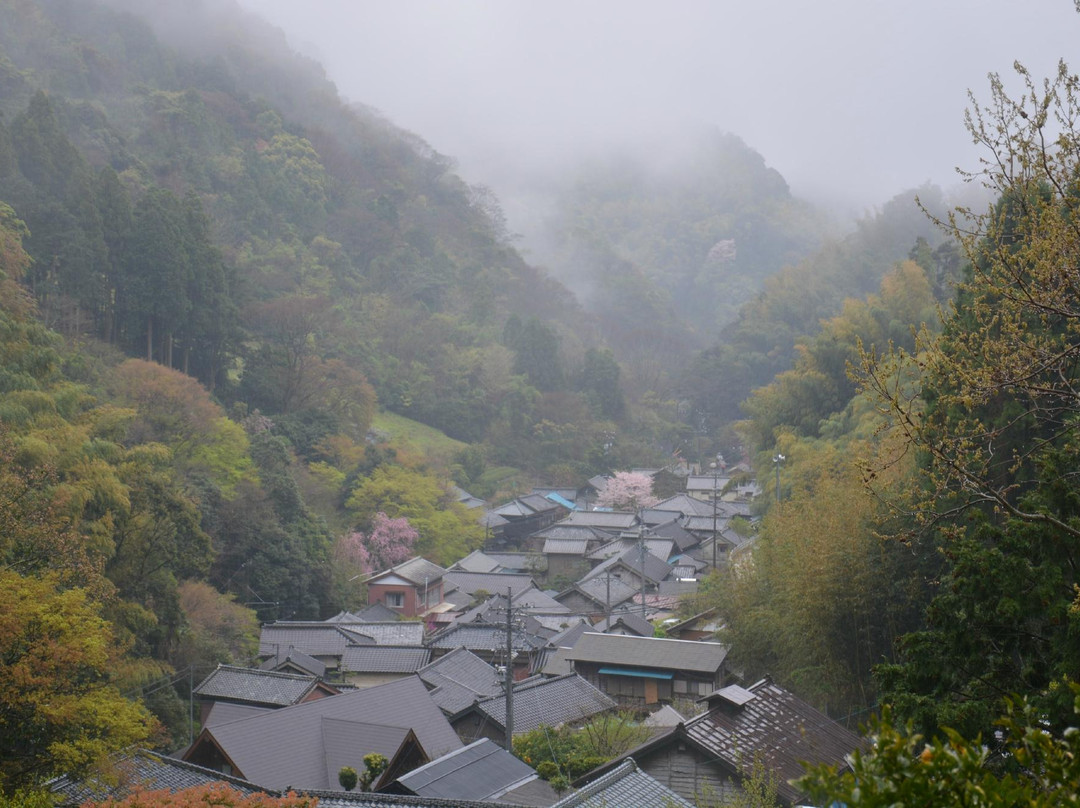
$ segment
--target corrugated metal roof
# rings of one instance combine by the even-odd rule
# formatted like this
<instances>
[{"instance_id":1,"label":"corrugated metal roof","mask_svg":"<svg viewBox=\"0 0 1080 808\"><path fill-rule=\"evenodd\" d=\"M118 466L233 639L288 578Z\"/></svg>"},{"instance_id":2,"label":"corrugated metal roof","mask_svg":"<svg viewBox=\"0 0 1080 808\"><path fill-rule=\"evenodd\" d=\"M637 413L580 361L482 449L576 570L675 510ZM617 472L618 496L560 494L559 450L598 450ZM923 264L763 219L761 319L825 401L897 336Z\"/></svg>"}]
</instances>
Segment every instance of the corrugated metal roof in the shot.
<instances>
[{"instance_id":1,"label":"corrugated metal roof","mask_svg":"<svg viewBox=\"0 0 1080 808\"><path fill-rule=\"evenodd\" d=\"M397 783L417 795L450 799L490 800L498 797L510 790L538 777L537 773L527 764L486 737L442 756L398 778Z\"/></svg>"}]
</instances>

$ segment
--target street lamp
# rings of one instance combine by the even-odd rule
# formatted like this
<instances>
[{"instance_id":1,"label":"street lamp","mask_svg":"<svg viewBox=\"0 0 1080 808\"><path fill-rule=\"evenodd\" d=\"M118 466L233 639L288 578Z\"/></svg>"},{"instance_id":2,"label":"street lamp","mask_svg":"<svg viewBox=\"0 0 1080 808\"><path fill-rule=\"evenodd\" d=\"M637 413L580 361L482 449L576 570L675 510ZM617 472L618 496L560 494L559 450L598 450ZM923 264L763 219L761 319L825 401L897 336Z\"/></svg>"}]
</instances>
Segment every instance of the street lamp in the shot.
<instances>
[{"instance_id":1,"label":"street lamp","mask_svg":"<svg viewBox=\"0 0 1080 808\"><path fill-rule=\"evenodd\" d=\"M781 484L780 471L782 462L786 459L785 455L779 453L773 457L776 473L776 496L778 507L781 502Z\"/></svg>"}]
</instances>

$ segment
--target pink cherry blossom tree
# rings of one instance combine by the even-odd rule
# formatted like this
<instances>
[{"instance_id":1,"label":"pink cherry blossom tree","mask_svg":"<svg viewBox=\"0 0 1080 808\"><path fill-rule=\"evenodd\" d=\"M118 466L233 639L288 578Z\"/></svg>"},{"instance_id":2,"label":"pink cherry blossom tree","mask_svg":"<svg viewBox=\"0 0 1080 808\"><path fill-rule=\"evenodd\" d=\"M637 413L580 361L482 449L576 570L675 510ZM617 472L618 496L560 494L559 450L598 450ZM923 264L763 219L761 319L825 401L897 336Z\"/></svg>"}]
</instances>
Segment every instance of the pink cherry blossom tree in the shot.
<instances>
[{"instance_id":1,"label":"pink cherry blossom tree","mask_svg":"<svg viewBox=\"0 0 1080 808\"><path fill-rule=\"evenodd\" d=\"M338 546L338 556L340 560L356 566L364 573L376 572L393 566L411 557L415 543L419 537L418 531L411 525L406 517L391 518L381 511L373 517L371 530L367 533L355 531L342 538Z\"/></svg>"},{"instance_id":2,"label":"pink cherry blossom tree","mask_svg":"<svg viewBox=\"0 0 1080 808\"><path fill-rule=\"evenodd\" d=\"M652 491L652 478L642 472L617 472L610 477L603 489L598 495L596 502L596 506L620 509L633 510L650 507L659 501Z\"/></svg>"}]
</instances>

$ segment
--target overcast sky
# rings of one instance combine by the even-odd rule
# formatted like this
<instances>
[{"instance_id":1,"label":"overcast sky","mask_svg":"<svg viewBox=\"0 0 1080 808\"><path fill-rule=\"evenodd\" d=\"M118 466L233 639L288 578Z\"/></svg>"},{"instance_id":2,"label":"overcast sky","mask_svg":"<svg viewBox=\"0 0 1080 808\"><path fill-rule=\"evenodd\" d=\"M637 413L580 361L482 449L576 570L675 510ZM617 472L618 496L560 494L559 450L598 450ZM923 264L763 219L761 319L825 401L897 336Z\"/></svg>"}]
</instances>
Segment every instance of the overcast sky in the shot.
<instances>
[{"instance_id":1,"label":"overcast sky","mask_svg":"<svg viewBox=\"0 0 1080 808\"><path fill-rule=\"evenodd\" d=\"M1062 56L1080 71L1080 15L1068 0L639 0L239 0L285 30L295 48L320 60L344 97L376 107L396 123L419 134L439 151L458 158L463 176L499 187L507 167L530 171L579 148L707 124L737 134L783 174L797 194L860 211L880 204L896 193L930 179L946 187L956 184L955 166L973 167L976 155L962 124L968 88L985 100L990 71L1011 75L1013 60L1023 61L1036 76L1050 75Z\"/></svg>"}]
</instances>

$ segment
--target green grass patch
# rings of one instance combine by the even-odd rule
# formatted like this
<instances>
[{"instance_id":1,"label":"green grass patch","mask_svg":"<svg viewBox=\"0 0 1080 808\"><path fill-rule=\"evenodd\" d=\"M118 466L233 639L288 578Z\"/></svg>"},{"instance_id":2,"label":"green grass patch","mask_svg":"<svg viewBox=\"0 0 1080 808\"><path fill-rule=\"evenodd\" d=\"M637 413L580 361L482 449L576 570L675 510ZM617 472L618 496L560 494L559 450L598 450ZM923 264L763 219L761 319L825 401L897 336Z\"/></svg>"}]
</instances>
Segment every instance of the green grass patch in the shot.
<instances>
[{"instance_id":1,"label":"green grass patch","mask_svg":"<svg viewBox=\"0 0 1080 808\"><path fill-rule=\"evenodd\" d=\"M441 459L449 463L455 453L467 448L468 444L451 438L440 430L391 412L381 411L376 414L372 426L375 431L386 436L389 442L406 450L410 450L428 457Z\"/></svg>"}]
</instances>

